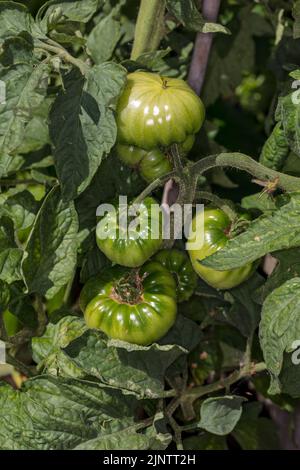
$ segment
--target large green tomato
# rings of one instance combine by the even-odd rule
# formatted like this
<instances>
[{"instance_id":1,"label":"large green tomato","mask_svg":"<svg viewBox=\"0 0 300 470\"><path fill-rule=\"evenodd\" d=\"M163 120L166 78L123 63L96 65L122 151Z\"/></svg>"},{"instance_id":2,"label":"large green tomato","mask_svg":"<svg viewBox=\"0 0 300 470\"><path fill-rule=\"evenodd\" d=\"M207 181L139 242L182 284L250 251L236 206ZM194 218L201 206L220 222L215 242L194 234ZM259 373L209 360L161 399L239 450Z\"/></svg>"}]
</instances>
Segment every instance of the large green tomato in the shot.
<instances>
[{"instance_id":1,"label":"large green tomato","mask_svg":"<svg viewBox=\"0 0 300 470\"><path fill-rule=\"evenodd\" d=\"M198 132L204 122L205 111L203 103L186 82L180 79L165 77L153 73L135 72L128 75L126 87L118 102L117 111L118 141L146 149L151 149L159 147L167 147L175 143L182 143L190 136Z\"/></svg>"},{"instance_id":2,"label":"large green tomato","mask_svg":"<svg viewBox=\"0 0 300 470\"><path fill-rule=\"evenodd\" d=\"M154 260L159 262L172 274L175 279L177 286L177 301L181 302L185 301L189 299L193 293L196 287L197 283L197 278L196 274L193 269L192 265L190 261L185 253L181 251L176 249L168 250L167 249L159 252L154 256Z\"/></svg>"},{"instance_id":3,"label":"large green tomato","mask_svg":"<svg viewBox=\"0 0 300 470\"><path fill-rule=\"evenodd\" d=\"M150 261L139 269L129 270L119 265L104 271L99 275L89 280L82 290L80 297L80 305L89 328L99 329L112 338L141 345L146 345L156 341L165 335L175 322L177 310L176 297L176 286L172 275L159 263Z\"/></svg>"},{"instance_id":4,"label":"large green tomato","mask_svg":"<svg viewBox=\"0 0 300 470\"><path fill-rule=\"evenodd\" d=\"M109 212L98 222L96 230L96 239L99 249L113 262L123 266L132 267L139 267L161 248L163 232L163 215L159 204L151 197L147 197L139 206L137 215L130 214L130 209L121 207L115 211ZM125 220L127 217L127 224Z\"/></svg>"},{"instance_id":5,"label":"large green tomato","mask_svg":"<svg viewBox=\"0 0 300 470\"><path fill-rule=\"evenodd\" d=\"M234 287L245 281L251 274L253 270L252 263L239 268L223 271L219 271L202 265L200 261L211 255L225 246L229 239L229 235L231 223L227 215L221 209L204 209L204 243L195 248L197 249L189 250L189 254L194 268L198 275L208 284L217 289L229 289ZM191 225L188 241L196 244L196 229L200 224L202 214L198 213L194 218Z\"/></svg>"}]
</instances>

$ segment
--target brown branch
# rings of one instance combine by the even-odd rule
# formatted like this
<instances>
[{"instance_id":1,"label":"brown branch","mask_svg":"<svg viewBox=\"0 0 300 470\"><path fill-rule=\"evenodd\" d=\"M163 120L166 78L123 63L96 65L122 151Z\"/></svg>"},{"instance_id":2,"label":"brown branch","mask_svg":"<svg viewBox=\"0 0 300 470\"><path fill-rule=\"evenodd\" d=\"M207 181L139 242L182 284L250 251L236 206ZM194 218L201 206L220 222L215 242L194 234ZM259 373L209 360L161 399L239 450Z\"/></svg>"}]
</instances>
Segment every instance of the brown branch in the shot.
<instances>
[{"instance_id":1,"label":"brown branch","mask_svg":"<svg viewBox=\"0 0 300 470\"><path fill-rule=\"evenodd\" d=\"M213 37L213 33L203 33L199 32L197 35L193 52L192 60L188 78L188 82L197 94L200 95L203 85L206 73ZM202 5L202 14L204 19L210 22L216 22L217 20L221 2L221 0L203 0Z\"/></svg>"}]
</instances>

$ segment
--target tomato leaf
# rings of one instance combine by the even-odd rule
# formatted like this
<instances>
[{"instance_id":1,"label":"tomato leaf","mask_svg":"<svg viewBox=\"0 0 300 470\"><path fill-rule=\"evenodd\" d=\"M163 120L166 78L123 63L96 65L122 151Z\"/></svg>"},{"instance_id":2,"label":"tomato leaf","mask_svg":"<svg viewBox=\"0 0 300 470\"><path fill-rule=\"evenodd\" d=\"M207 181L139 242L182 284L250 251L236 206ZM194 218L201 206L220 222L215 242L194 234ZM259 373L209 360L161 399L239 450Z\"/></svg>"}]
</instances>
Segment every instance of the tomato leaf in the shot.
<instances>
[{"instance_id":1,"label":"tomato leaf","mask_svg":"<svg viewBox=\"0 0 300 470\"><path fill-rule=\"evenodd\" d=\"M254 402L245 405L243 411L241 418L234 429L232 434L244 451L245 450L274 450L279 448L279 442L277 433L272 420L265 417L258 417L262 410L262 404Z\"/></svg>"},{"instance_id":2,"label":"tomato leaf","mask_svg":"<svg viewBox=\"0 0 300 470\"><path fill-rule=\"evenodd\" d=\"M300 252L299 248L292 248L294 249L285 250L274 253L273 256L278 260L278 264L263 286L258 290L260 303L262 303L271 292L282 285L286 281L296 277L300 277Z\"/></svg>"},{"instance_id":3,"label":"tomato leaf","mask_svg":"<svg viewBox=\"0 0 300 470\"><path fill-rule=\"evenodd\" d=\"M13 2L9 1L0 1L0 44L7 38L17 35L23 31L27 31L28 33L37 32L37 28L32 17L26 7L18 3Z\"/></svg>"},{"instance_id":4,"label":"tomato leaf","mask_svg":"<svg viewBox=\"0 0 300 470\"><path fill-rule=\"evenodd\" d=\"M198 427L202 428L209 432L220 436L228 434L234 429L242 414L242 403L246 401L245 398L237 396L225 396L221 397L208 398L202 403L200 412L201 416L200 422L198 423Z\"/></svg>"},{"instance_id":5,"label":"tomato leaf","mask_svg":"<svg viewBox=\"0 0 300 470\"><path fill-rule=\"evenodd\" d=\"M231 302L231 307L225 319L233 326L239 329L240 332L246 337L250 336L256 329L260 320L260 306L255 301L255 290L259 288L264 282L264 278L257 273L255 273L249 280L230 290L230 292L225 293L225 299Z\"/></svg>"},{"instance_id":6,"label":"tomato leaf","mask_svg":"<svg viewBox=\"0 0 300 470\"><path fill-rule=\"evenodd\" d=\"M37 18L40 22L43 31L47 32L49 28L54 27L56 23L63 24L69 21L87 23L96 12L103 2L103 0L80 0L76 1L68 0L49 0L46 4L42 6L38 13Z\"/></svg>"},{"instance_id":7,"label":"tomato leaf","mask_svg":"<svg viewBox=\"0 0 300 470\"><path fill-rule=\"evenodd\" d=\"M60 191L56 186L46 197L38 214L32 231L29 238L23 258L22 263L23 276L29 292L35 292L45 296L48 300L52 297L72 278L76 264L77 258L77 242L78 220L74 205L72 202L67 203L62 201Z\"/></svg>"},{"instance_id":8,"label":"tomato leaf","mask_svg":"<svg viewBox=\"0 0 300 470\"><path fill-rule=\"evenodd\" d=\"M86 375L91 375L95 377L103 383L112 387L121 389L126 394L130 393L139 398L156 398L164 396L164 375L167 368L178 356L183 354L186 350L176 345L169 345L161 346L157 344L153 344L150 346L144 347L118 341L111 341L107 342L106 336L100 332L89 330L64 349L67 356L78 367L84 371Z\"/></svg>"},{"instance_id":9,"label":"tomato leaf","mask_svg":"<svg viewBox=\"0 0 300 470\"><path fill-rule=\"evenodd\" d=\"M287 139L281 122L278 122L269 137L266 141L264 145L259 159L260 163L269 168L276 170L281 170L289 154L289 143Z\"/></svg>"},{"instance_id":10,"label":"tomato leaf","mask_svg":"<svg viewBox=\"0 0 300 470\"><path fill-rule=\"evenodd\" d=\"M51 375L72 377L76 378L84 376L84 373L63 353L62 348L67 347L71 341L81 336L87 329L86 325L83 319L69 315L63 318L55 324L49 323L42 337L34 337L32 341L33 357L39 368Z\"/></svg>"},{"instance_id":11,"label":"tomato leaf","mask_svg":"<svg viewBox=\"0 0 300 470\"><path fill-rule=\"evenodd\" d=\"M104 17L92 30L88 37L87 42L87 46L92 58L96 64L103 63L111 58L114 50L122 35L122 31L120 21L118 18L121 5L117 5L119 6L112 10L110 14Z\"/></svg>"},{"instance_id":12,"label":"tomato leaf","mask_svg":"<svg viewBox=\"0 0 300 470\"><path fill-rule=\"evenodd\" d=\"M220 436L209 433L200 433L202 434L192 436L187 438L183 442L184 450L224 450L229 450L227 445L225 436Z\"/></svg>"},{"instance_id":13,"label":"tomato leaf","mask_svg":"<svg viewBox=\"0 0 300 470\"><path fill-rule=\"evenodd\" d=\"M214 23L210 22L206 22L203 17L200 13L195 4L194 0L167 0L167 7L170 12L185 26L189 29L193 31L200 31L204 33L208 33L221 32L229 35L229 30L225 27L219 24Z\"/></svg>"},{"instance_id":14,"label":"tomato leaf","mask_svg":"<svg viewBox=\"0 0 300 470\"><path fill-rule=\"evenodd\" d=\"M88 186L96 172L102 160L109 152L115 143L117 131L114 113L116 102L124 84L127 72L120 66L111 62L93 67L88 73L86 82L78 70L74 70L64 77L64 84L65 90L59 94L52 108L50 115L50 136L53 143L56 168L62 187L62 193L65 200L75 199Z\"/></svg>"},{"instance_id":15,"label":"tomato leaf","mask_svg":"<svg viewBox=\"0 0 300 470\"><path fill-rule=\"evenodd\" d=\"M2 216L0 219L0 280L1 280L9 284L13 282L21 279L20 265L22 257L22 250L18 248L15 242L14 231L14 225L12 220L6 216Z\"/></svg>"},{"instance_id":16,"label":"tomato leaf","mask_svg":"<svg viewBox=\"0 0 300 470\"><path fill-rule=\"evenodd\" d=\"M24 160L18 157L19 148L23 143L27 124L31 119L34 113L44 100L47 91L49 72L49 66L43 62L35 67L33 63L21 64L0 68L0 79L5 85L5 101L0 104L0 176L7 176L8 172L13 171L19 168Z\"/></svg>"},{"instance_id":17,"label":"tomato leaf","mask_svg":"<svg viewBox=\"0 0 300 470\"><path fill-rule=\"evenodd\" d=\"M133 397L124 397L119 391L104 387L98 383L86 382L81 380L57 378L49 376L42 376L26 381L21 391L14 391L11 386L1 386L0 401L0 449L21 450L62 450L73 449L82 444L83 446L93 439L98 439L98 448L102 448L119 449L124 445L124 440L120 443L118 439L118 433L127 428L128 438L135 432L133 413L137 403ZM138 434L135 441L129 439L130 445L136 446L140 442ZM141 439L143 443L142 448L146 448L149 440Z\"/></svg>"},{"instance_id":18,"label":"tomato leaf","mask_svg":"<svg viewBox=\"0 0 300 470\"><path fill-rule=\"evenodd\" d=\"M262 316L259 329L260 341L266 365L272 376L272 381L269 393L273 394L280 393L280 384L278 377L281 371L283 362L283 357L285 352L289 353L294 351L298 347L294 342L298 341L300 337L300 277L289 280L272 292L266 299L263 305L262 312Z\"/></svg>"}]
</instances>

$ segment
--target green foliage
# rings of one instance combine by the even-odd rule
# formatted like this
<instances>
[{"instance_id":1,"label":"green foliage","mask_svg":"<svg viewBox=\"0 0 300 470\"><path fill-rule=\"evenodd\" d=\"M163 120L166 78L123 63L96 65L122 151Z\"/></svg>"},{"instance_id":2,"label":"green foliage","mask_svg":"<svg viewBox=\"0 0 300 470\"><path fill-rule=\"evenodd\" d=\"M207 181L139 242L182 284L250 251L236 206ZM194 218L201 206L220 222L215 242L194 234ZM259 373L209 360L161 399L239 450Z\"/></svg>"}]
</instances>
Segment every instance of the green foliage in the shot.
<instances>
[{"instance_id":1,"label":"green foliage","mask_svg":"<svg viewBox=\"0 0 300 470\"><path fill-rule=\"evenodd\" d=\"M277 123L271 134L267 140L262 150L260 157L260 163L267 167L272 168L276 170L281 170L289 153L289 147L288 142L283 131L281 123Z\"/></svg>"},{"instance_id":2,"label":"green foliage","mask_svg":"<svg viewBox=\"0 0 300 470\"><path fill-rule=\"evenodd\" d=\"M207 20L197 0L166 0L161 3L161 25L150 17L141 19L142 28L135 28L141 0L27 0L19 1L0 1L0 340L6 342L9 367L0 365L0 450L169 450L270 450L300 447L294 425L300 402L299 338L300 258L300 111L299 91L300 69L300 0L266 0L262 2L223 0L215 23ZM224 238L230 238L224 247L203 261L203 265L223 272L254 262L253 275L234 289L216 290L191 272L184 279L175 325L158 342L145 346L109 339L103 332L88 328L78 304L83 285L112 264L96 245L97 207L103 203L117 204L119 196L127 196L129 201L150 195L162 201L164 179L147 186L136 170L123 164L116 156L118 101L126 84L127 72L144 71L186 80L192 64L196 71L207 65L201 97L206 107L206 120L189 154L177 155L175 146L159 150L175 173L179 194L177 202L191 204L198 202L225 209L230 217ZM206 34L215 32L208 62L204 61L202 47L210 36ZM175 119L186 106L174 93L172 103ZM143 44L148 36L150 42L132 59L132 44ZM174 257L171 273L177 282L183 276ZM291 425L288 432L273 417L281 413ZM252 217L239 223L236 218L242 207ZM178 254L185 250L184 240L174 240ZM170 254L174 239L165 241L164 253ZM16 390L1 378L11 372L9 383L15 382ZM149 104L154 117L157 112L154 101ZM138 123L133 125L148 140ZM121 313L117 301L114 315ZM184 123L175 122L180 131ZM118 299L113 289L109 295ZM176 195L174 187L168 197Z\"/></svg>"},{"instance_id":3,"label":"green foliage","mask_svg":"<svg viewBox=\"0 0 300 470\"><path fill-rule=\"evenodd\" d=\"M172 14L185 26L193 31L200 31L206 33L220 32L225 33L229 32L226 28L221 25L213 23L206 22L202 16L197 8L194 0L167 0L167 7Z\"/></svg>"},{"instance_id":4,"label":"green foliage","mask_svg":"<svg viewBox=\"0 0 300 470\"><path fill-rule=\"evenodd\" d=\"M296 277L287 281L269 294L264 302L262 312L262 317L260 325L260 341L264 356L265 361L272 378L270 393L280 393L280 383L278 377L282 368L284 352L292 352L298 347L294 345L299 339L299 300L300 278Z\"/></svg>"},{"instance_id":5,"label":"green foliage","mask_svg":"<svg viewBox=\"0 0 300 470\"><path fill-rule=\"evenodd\" d=\"M200 412L201 414L201 418L198 426L213 434L220 435L225 435L230 433L234 429L242 414L242 409L241 405L246 399L242 397L232 396L225 396L223 397L211 398L207 399L202 403Z\"/></svg>"},{"instance_id":6,"label":"green foliage","mask_svg":"<svg viewBox=\"0 0 300 470\"><path fill-rule=\"evenodd\" d=\"M58 176L62 186L62 191L64 199L72 200L82 192L88 186L100 165L102 158L107 155L115 143L117 131L113 110L113 105L125 82L125 70L117 64L109 63L96 66L89 72L86 84L84 78L79 71L74 70L64 77L64 88L52 107L50 118L50 134L54 148L54 155Z\"/></svg>"}]
</instances>

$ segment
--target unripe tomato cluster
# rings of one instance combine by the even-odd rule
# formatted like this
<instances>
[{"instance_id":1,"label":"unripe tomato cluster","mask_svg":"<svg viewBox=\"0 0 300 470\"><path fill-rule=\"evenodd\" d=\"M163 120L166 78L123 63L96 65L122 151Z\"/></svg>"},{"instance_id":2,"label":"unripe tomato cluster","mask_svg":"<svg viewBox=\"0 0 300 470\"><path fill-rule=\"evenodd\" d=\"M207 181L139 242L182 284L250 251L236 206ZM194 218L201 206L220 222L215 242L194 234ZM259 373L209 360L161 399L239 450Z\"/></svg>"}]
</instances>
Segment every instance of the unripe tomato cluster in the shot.
<instances>
[{"instance_id":1,"label":"unripe tomato cluster","mask_svg":"<svg viewBox=\"0 0 300 470\"><path fill-rule=\"evenodd\" d=\"M97 224L96 237L98 247L115 266L102 271L101 274L89 280L81 292L80 303L87 325L91 328L99 329L112 338L142 345L146 345L156 341L166 334L175 322L178 302L187 301L193 293L197 283L196 273L214 287L224 289L233 287L246 278L251 271L251 265L234 271L219 272L202 266L200 261L225 245L227 238L226 231L231 223L219 209L205 211L205 220L204 224L205 240L204 245L189 253L190 259L182 250L161 250L163 241L162 235L163 215L159 204L151 197L146 197L139 207L139 227L126 223L124 227L120 221L130 213L130 209L120 207L101 218ZM195 135L203 124L205 111L201 100L183 80L162 77L157 74L141 72L128 74L127 84L120 98L117 108L118 137L117 152L121 160L130 167L138 168L143 178L149 182L171 171L172 165L168 155L168 150L172 144L178 144L181 154L186 153L194 143ZM193 241L193 228L197 221L195 217L191 226L190 241Z\"/></svg>"}]
</instances>

